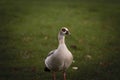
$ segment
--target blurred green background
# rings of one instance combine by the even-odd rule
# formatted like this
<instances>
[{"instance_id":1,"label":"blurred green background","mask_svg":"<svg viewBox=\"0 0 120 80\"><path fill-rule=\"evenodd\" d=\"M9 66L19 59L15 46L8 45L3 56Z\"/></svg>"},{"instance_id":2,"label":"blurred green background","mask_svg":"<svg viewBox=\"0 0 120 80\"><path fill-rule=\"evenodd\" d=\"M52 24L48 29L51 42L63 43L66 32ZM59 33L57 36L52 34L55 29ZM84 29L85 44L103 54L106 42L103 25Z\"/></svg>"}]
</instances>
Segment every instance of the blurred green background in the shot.
<instances>
[{"instance_id":1,"label":"blurred green background","mask_svg":"<svg viewBox=\"0 0 120 80\"><path fill-rule=\"evenodd\" d=\"M44 72L44 60L50 50L57 48L58 45L57 36L59 29L64 26L69 28L71 32L71 36L66 36L66 43L70 51L73 53L75 62L70 67L67 72L67 80L119 80L120 78L120 21L120 0L42 0L0 0L0 80L51 80L51 74ZM62 74L58 72L57 80L62 80ZM73 70L72 67L77 66L79 70Z\"/></svg>"}]
</instances>

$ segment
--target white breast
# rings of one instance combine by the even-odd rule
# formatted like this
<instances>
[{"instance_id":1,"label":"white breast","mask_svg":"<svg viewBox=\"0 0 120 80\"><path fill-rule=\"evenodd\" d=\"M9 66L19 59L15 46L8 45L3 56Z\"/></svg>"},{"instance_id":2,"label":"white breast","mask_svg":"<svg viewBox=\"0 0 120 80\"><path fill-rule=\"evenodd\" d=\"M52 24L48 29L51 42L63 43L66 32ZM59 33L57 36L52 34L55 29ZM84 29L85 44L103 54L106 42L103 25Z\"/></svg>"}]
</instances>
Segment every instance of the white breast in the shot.
<instances>
[{"instance_id":1,"label":"white breast","mask_svg":"<svg viewBox=\"0 0 120 80\"><path fill-rule=\"evenodd\" d=\"M69 67L73 60L72 54L71 53L67 48L65 44L60 44L62 45L59 45L58 49L56 49L52 55L46 58L48 59L45 60L45 64L46 63L48 68L52 70L60 70L67 69Z\"/></svg>"}]
</instances>

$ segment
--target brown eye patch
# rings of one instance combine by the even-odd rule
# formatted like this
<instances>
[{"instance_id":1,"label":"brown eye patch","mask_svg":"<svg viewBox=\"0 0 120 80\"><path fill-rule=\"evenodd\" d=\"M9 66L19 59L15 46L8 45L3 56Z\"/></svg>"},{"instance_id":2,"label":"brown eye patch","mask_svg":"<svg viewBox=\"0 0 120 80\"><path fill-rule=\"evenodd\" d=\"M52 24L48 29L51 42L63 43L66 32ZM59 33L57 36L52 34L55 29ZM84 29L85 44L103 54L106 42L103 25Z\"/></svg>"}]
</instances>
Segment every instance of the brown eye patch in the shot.
<instances>
[{"instance_id":1,"label":"brown eye patch","mask_svg":"<svg viewBox=\"0 0 120 80\"><path fill-rule=\"evenodd\" d=\"M63 32L67 31L65 30L67 29L62 29Z\"/></svg>"}]
</instances>

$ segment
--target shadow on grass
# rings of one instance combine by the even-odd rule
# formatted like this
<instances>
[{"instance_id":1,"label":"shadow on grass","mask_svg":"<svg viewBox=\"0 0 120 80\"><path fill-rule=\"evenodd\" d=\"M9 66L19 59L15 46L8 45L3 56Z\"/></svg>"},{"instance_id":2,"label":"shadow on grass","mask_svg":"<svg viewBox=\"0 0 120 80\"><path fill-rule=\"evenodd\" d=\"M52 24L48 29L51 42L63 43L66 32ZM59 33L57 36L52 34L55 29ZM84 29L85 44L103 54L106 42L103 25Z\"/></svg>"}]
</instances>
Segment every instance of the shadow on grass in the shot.
<instances>
[{"instance_id":1,"label":"shadow on grass","mask_svg":"<svg viewBox=\"0 0 120 80\"><path fill-rule=\"evenodd\" d=\"M2 73L1 76L0 80L1 78L1 80L5 80L10 79L8 80L13 80L18 79L16 80L20 79L18 80L23 79L25 78L25 76L32 78L30 79L35 78L36 70L36 68L32 67L34 68L30 67L32 68L28 67L0 67Z\"/></svg>"}]
</instances>

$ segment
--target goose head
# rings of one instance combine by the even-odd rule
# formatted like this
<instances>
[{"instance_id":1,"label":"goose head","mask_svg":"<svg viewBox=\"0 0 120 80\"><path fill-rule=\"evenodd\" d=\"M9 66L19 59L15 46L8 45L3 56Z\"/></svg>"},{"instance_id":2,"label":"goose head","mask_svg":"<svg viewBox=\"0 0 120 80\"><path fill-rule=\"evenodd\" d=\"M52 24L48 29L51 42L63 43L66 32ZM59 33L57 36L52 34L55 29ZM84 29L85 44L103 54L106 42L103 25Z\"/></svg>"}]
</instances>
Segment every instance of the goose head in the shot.
<instances>
[{"instance_id":1,"label":"goose head","mask_svg":"<svg viewBox=\"0 0 120 80\"><path fill-rule=\"evenodd\" d=\"M68 29L69 28L63 27L60 29L59 35L58 33L58 38L59 44L61 44L65 43L64 38L65 40L65 35L70 35L70 33Z\"/></svg>"},{"instance_id":2,"label":"goose head","mask_svg":"<svg viewBox=\"0 0 120 80\"><path fill-rule=\"evenodd\" d=\"M66 36L64 35L70 35L70 33L68 29L69 28L63 27L62 27L60 31L60 35Z\"/></svg>"}]
</instances>

